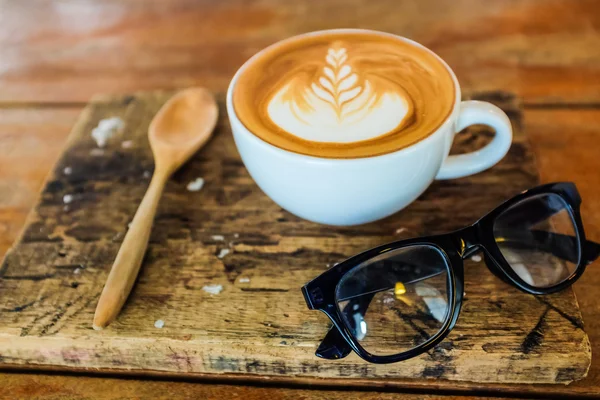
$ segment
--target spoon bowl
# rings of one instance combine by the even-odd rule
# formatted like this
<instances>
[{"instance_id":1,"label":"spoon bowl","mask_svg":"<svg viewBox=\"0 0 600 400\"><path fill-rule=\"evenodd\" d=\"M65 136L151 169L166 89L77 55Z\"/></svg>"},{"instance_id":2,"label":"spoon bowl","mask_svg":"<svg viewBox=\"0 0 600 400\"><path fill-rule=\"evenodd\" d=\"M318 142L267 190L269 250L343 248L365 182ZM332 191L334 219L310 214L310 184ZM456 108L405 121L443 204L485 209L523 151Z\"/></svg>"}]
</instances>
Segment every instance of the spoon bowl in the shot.
<instances>
[{"instance_id":1,"label":"spoon bowl","mask_svg":"<svg viewBox=\"0 0 600 400\"><path fill-rule=\"evenodd\" d=\"M191 88L179 92L166 102L153 119L149 127L148 136L157 167L162 166L166 163L176 170L208 141L216 124L218 116L218 109L215 99L211 92L203 88Z\"/></svg>"},{"instance_id":2,"label":"spoon bowl","mask_svg":"<svg viewBox=\"0 0 600 400\"><path fill-rule=\"evenodd\" d=\"M204 88L191 88L179 92L163 105L151 122L148 133L150 143L155 161L155 170L147 191L132 221L114 262L99 300L93 320L93 328L99 330L111 323L118 315L132 288L139 271L147 246L156 210L165 184L169 177L209 140L218 118L218 107L212 94Z\"/></svg>"}]
</instances>

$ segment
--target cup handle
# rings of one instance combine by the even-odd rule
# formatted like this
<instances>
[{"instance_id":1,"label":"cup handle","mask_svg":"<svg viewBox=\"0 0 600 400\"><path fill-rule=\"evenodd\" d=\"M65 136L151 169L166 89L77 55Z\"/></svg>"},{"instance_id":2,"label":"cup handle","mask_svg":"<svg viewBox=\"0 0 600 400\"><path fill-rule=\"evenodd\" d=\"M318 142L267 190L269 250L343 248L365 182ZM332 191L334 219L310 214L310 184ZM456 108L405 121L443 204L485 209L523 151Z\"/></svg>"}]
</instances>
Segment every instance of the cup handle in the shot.
<instances>
[{"instance_id":1,"label":"cup handle","mask_svg":"<svg viewBox=\"0 0 600 400\"><path fill-rule=\"evenodd\" d=\"M471 125L477 124L481 124L489 126L495 130L495 136L492 141L481 149L467 154L455 155L448 156L442 165L435 179L449 179L458 178L474 174L482 171L491 167L500 161L506 154L510 147L512 139L512 129L510 121L506 114L498 107L490 103L479 101L463 101L456 126L457 132Z\"/></svg>"}]
</instances>

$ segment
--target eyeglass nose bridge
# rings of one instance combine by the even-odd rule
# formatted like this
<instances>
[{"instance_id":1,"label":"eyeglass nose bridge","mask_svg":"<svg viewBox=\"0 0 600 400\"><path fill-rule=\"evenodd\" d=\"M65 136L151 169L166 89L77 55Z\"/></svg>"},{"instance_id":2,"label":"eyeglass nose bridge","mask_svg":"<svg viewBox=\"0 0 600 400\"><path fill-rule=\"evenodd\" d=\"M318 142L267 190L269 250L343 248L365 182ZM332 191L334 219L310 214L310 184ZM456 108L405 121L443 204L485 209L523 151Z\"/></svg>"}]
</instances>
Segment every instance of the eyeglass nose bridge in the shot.
<instances>
[{"instance_id":1,"label":"eyeglass nose bridge","mask_svg":"<svg viewBox=\"0 0 600 400\"><path fill-rule=\"evenodd\" d=\"M465 259L482 249L480 236L477 225L472 225L458 231L454 236L457 242L456 244L461 258Z\"/></svg>"},{"instance_id":2,"label":"eyeglass nose bridge","mask_svg":"<svg viewBox=\"0 0 600 400\"><path fill-rule=\"evenodd\" d=\"M473 225L460 230L456 236L459 243L457 244L461 258L466 259L470 257L474 254L480 251L483 251L484 261L489 271L504 282L508 284L512 284L511 281L507 278L505 273L490 254L486 247L481 244L483 241L477 225Z\"/></svg>"}]
</instances>

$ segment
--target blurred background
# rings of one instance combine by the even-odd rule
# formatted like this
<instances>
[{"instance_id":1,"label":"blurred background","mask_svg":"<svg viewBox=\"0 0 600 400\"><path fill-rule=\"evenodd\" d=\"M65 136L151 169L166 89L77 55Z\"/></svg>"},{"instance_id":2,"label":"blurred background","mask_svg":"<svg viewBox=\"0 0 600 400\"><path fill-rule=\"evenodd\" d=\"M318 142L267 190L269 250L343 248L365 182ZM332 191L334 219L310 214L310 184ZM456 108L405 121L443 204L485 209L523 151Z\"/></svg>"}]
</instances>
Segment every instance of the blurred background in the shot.
<instances>
[{"instance_id":1,"label":"blurred background","mask_svg":"<svg viewBox=\"0 0 600 400\"><path fill-rule=\"evenodd\" d=\"M77 103L86 101L96 92L127 92L146 89L180 87L201 84L217 91L222 90L240 64L260 49L278 40L307 31L347 27L376 29L409 37L434 50L451 65L465 89L513 91L529 105L556 103L582 104L599 101L600 93L600 40L598 36L600 14L596 0L460 0L450 1L432 0L410 1L384 0L371 1L357 0L298 1L270 0L200 0L33 0L19 1L3 0L0 4L0 101L7 102Z\"/></svg>"}]
</instances>

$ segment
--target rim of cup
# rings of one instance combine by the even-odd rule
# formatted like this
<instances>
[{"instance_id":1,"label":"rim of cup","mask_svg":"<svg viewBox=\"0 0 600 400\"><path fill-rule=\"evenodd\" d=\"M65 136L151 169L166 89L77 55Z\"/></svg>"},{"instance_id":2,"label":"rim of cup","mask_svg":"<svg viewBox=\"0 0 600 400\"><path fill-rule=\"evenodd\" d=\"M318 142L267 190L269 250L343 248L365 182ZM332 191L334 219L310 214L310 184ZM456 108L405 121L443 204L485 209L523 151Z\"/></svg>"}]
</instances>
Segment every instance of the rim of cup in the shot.
<instances>
[{"instance_id":1,"label":"rim of cup","mask_svg":"<svg viewBox=\"0 0 600 400\"><path fill-rule=\"evenodd\" d=\"M459 83L454 72L443 59L429 48L415 41L399 35L375 30L354 28L342 28L338 29L332 29L313 31L293 36L276 42L260 50L241 65L232 78L228 87L226 97L226 105L228 117L242 128L245 134L249 135L253 141L262 145L269 151L283 152L290 157L305 161L329 163L367 162L370 160L391 158L417 150L422 146L426 146L433 140L435 135L442 131L455 122L455 118L459 110L461 99L461 91ZM238 117L233 104L233 92L238 78L255 60L259 58L267 51L293 41L308 37L325 35L334 33L363 33L381 35L393 38L408 43L429 53L441 62L452 78L455 95L452 110L443 122L432 132L426 137L408 146L383 154L365 157L345 158L330 158L298 153L273 145L253 133Z\"/></svg>"}]
</instances>

